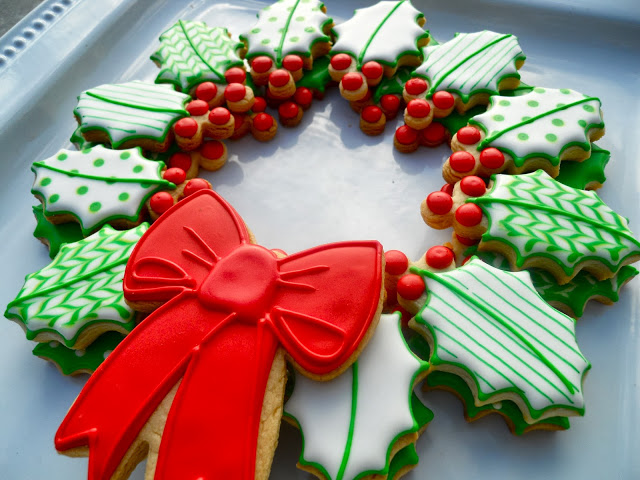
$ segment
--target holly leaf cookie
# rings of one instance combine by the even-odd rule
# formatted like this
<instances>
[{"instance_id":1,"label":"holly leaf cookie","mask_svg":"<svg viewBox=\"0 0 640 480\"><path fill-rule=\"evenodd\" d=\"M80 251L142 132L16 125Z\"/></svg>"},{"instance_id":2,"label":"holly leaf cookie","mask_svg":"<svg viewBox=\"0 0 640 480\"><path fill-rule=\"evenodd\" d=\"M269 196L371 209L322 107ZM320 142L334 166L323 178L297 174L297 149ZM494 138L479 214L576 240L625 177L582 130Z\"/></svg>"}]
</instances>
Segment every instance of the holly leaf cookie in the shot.
<instances>
[{"instance_id":1,"label":"holly leaf cookie","mask_svg":"<svg viewBox=\"0 0 640 480\"><path fill-rule=\"evenodd\" d=\"M54 224L48 221L44 215L42 205L32 207L33 212L37 223L33 235L49 247L49 256L53 259L57 254L62 245L75 242L84 238L80 227L77 223L72 222L61 224Z\"/></svg>"},{"instance_id":2,"label":"holly leaf cookie","mask_svg":"<svg viewBox=\"0 0 640 480\"><path fill-rule=\"evenodd\" d=\"M180 20L160 36L161 47L150 58L162 69L156 78L156 83L171 83L178 91L189 92L200 83L209 81L220 84L226 84L225 72L229 69L235 67L244 67L243 60L235 53L244 45L240 42L232 40L227 29L222 27L211 28L202 22Z\"/></svg>"},{"instance_id":3,"label":"holly leaf cookie","mask_svg":"<svg viewBox=\"0 0 640 480\"><path fill-rule=\"evenodd\" d=\"M527 272L507 272L491 267L475 257L463 266L447 273L436 273L414 269L414 274L422 275L425 285L424 306L409 325L426 338L431 348L430 371L442 371L455 374L466 382L474 395L475 405L487 405L506 400L513 402L519 407L526 422L531 425L549 418L584 414L583 380L590 366L578 347L575 337L575 322L551 307L537 294Z\"/></svg>"},{"instance_id":4,"label":"holly leaf cookie","mask_svg":"<svg viewBox=\"0 0 640 480\"><path fill-rule=\"evenodd\" d=\"M382 315L374 336L353 366L341 375L328 382L317 382L302 376L296 377L294 391L285 406L285 415L301 430L304 440L304 445L299 462L299 467L327 480L350 480L373 474L386 478L389 471L392 452L416 442L420 427L412 412L412 395L414 384L428 366L414 355L406 344L400 328L400 314Z\"/></svg>"},{"instance_id":5,"label":"holly leaf cookie","mask_svg":"<svg viewBox=\"0 0 640 480\"><path fill-rule=\"evenodd\" d=\"M162 162L148 160L142 156L140 149L132 149L117 151L99 145L81 152L69 150L61 150L56 155L33 164L32 169L36 176L32 192L43 204L44 214L50 222L64 223L74 220L79 223L83 234L86 236L105 223L114 223L129 228L141 222L145 202L157 191L172 189L176 186L162 177L164 166Z\"/></svg>"},{"instance_id":6,"label":"holly leaf cookie","mask_svg":"<svg viewBox=\"0 0 640 480\"><path fill-rule=\"evenodd\" d=\"M104 332L111 330L122 333L128 333L134 327L136 314L124 300L122 284L126 264L135 245L147 229L149 224L142 224L134 229L119 232L108 226L86 239L63 245L52 263L37 272L27 276L23 287L15 299L10 302L5 312L5 316L21 325L25 331L28 339L40 342L59 341L69 348L83 349Z\"/></svg>"},{"instance_id":7,"label":"holly leaf cookie","mask_svg":"<svg viewBox=\"0 0 640 480\"><path fill-rule=\"evenodd\" d=\"M565 162L561 164L560 172L556 178L557 181L573 188L589 190L595 190L601 187L606 180L604 170L610 159L610 152L592 143L591 148L591 154L589 158L581 162Z\"/></svg>"}]
</instances>

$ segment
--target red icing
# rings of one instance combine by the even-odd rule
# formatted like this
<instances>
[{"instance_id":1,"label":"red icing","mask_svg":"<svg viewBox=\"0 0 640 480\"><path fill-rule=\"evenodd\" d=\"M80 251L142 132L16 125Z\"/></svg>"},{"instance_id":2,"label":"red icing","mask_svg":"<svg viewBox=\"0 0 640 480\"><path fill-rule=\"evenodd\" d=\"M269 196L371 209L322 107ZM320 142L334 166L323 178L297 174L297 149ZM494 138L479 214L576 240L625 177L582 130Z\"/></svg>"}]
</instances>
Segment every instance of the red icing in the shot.
<instances>
[{"instance_id":1,"label":"red icing","mask_svg":"<svg viewBox=\"0 0 640 480\"><path fill-rule=\"evenodd\" d=\"M453 194L454 186L453 184L445 184L441 187L440 191L446 193L450 196L454 195Z\"/></svg>"},{"instance_id":2,"label":"red icing","mask_svg":"<svg viewBox=\"0 0 640 480\"><path fill-rule=\"evenodd\" d=\"M278 109L279 114L282 118L287 119L292 119L297 116L299 112L299 108L296 102L288 101L281 104Z\"/></svg>"},{"instance_id":3,"label":"red icing","mask_svg":"<svg viewBox=\"0 0 640 480\"><path fill-rule=\"evenodd\" d=\"M174 126L174 130L176 134L182 137L193 137L197 133L198 129L198 124L193 118L187 117L181 119L176 122Z\"/></svg>"},{"instance_id":4,"label":"red icing","mask_svg":"<svg viewBox=\"0 0 640 480\"><path fill-rule=\"evenodd\" d=\"M241 68L237 67L232 67L225 72L225 79L228 84L237 83L243 84L246 79L246 75L245 71Z\"/></svg>"},{"instance_id":5,"label":"red icing","mask_svg":"<svg viewBox=\"0 0 640 480\"><path fill-rule=\"evenodd\" d=\"M149 203L150 207L156 214L161 215L174 205L174 200L171 195L167 192L157 192L150 198Z\"/></svg>"},{"instance_id":6,"label":"red icing","mask_svg":"<svg viewBox=\"0 0 640 480\"><path fill-rule=\"evenodd\" d=\"M463 193L469 196L478 197L484 195L486 191L486 186L484 181L480 177L474 176L470 176L463 178L460 182L460 187Z\"/></svg>"},{"instance_id":7,"label":"red icing","mask_svg":"<svg viewBox=\"0 0 640 480\"><path fill-rule=\"evenodd\" d=\"M298 87L295 92L294 97L295 102L304 108L308 107L312 103L313 97L311 90L305 87Z\"/></svg>"},{"instance_id":8,"label":"red icing","mask_svg":"<svg viewBox=\"0 0 640 480\"><path fill-rule=\"evenodd\" d=\"M208 102L212 99L217 95L218 89L214 83L210 82L203 82L196 87L196 97L201 100Z\"/></svg>"},{"instance_id":9,"label":"red icing","mask_svg":"<svg viewBox=\"0 0 640 480\"><path fill-rule=\"evenodd\" d=\"M286 55L282 62L282 66L287 70L293 72L299 70L303 68L303 61L301 57L297 55Z\"/></svg>"},{"instance_id":10,"label":"red icing","mask_svg":"<svg viewBox=\"0 0 640 480\"><path fill-rule=\"evenodd\" d=\"M422 135L425 141L430 144L439 144L444 142L446 137L447 131L445 127L441 123L433 122L426 128L422 131Z\"/></svg>"},{"instance_id":11,"label":"red icing","mask_svg":"<svg viewBox=\"0 0 640 480\"><path fill-rule=\"evenodd\" d=\"M203 190L207 190L211 188L208 182L201 178L193 178L186 184L183 193L185 197L191 196L198 191Z\"/></svg>"},{"instance_id":12,"label":"red icing","mask_svg":"<svg viewBox=\"0 0 640 480\"><path fill-rule=\"evenodd\" d=\"M435 269L443 269L449 266L453 263L454 259L454 255L452 250L446 247L442 246L434 246L427 251L425 257L428 266Z\"/></svg>"},{"instance_id":13,"label":"red icing","mask_svg":"<svg viewBox=\"0 0 640 480\"><path fill-rule=\"evenodd\" d=\"M500 168L504 165L505 159L503 153L499 150L493 147L489 147L481 151L479 158L480 163L485 167L491 169L495 169Z\"/></svg>"},{"instance_id":14,"label":"red icing","mask_svg":"<svg viewBox=\"0 0 640 480\"><path fill-rule=\"evenodd\" d=\"M169 167L174 168L172 167L183 169L186 173L191 167L192 161L190 155L186 153L182 152L177 152L172 155L169 160Z\"/></svg>"},{"instance_id":15,"label":"red icing","mask_svg":"<svg viewBox=\"0 0 640 480\"><path fill-rule=\"evenodd\" d=\"M385 270L387 274L394 275L399 275L403 273L407 270L409 262L405 254L398 250L390 250L385 253Z\"/></svg>"},{"instance_id":16,"label":"red icing","mask_svg":"<svg viewBox=\"0 0 640 480\"><path fill-rule=\"evenodd\" d=\"M266 109L267 105L266 100L262 97L255 97L255 101L252 107L252 112L257 113L264 112Z\"/></svg>"},{"instance_id":17,"label":"red icing","mask_svg":"<svg viewBox=\"0 0 640 480\"><path fill-rule=\"evenodd\" d=\"M471 126L467 126L460 129L457 133L457 138L459 142L465 145L472 145L480 141L481 137L480 131L476 128Z\"/></svg>"},{"instance_id":18,"label":"red icing","mask_svg":"<svg viewBox=\"0 0 640 480\"><path fill-rule=\"evenodd\" d=\"M291 77L289 71L283 69L275 70L269 74L269 83L276 87L282 87L286 85L289 81Z\"/></svg>"},{"instance_id":19,"label":"red icing","mask_svg":"<svg viewBox=\"0 0 640 480\"><path fill-rule=\"evenodd\" d=\"M369 79L376 79L382 76L383 72L383 67L377 62L373 61L369 61L362 66L362 73Z\"/></svg>"},{"instance_id":20,"label":"red icing","mask_svg":"<svg viewBox=\"0 0 640 480\"><path fill-rule=\"evenodd\" d=\"M130 302L168 302L143 320L121 343L90 378L60 426L55 439L56 448L61 451L89 445L89 480L110 478L147 419L177 381L182 379L170 410L161 441L155 479L165 480L233 478L237 480L254 480L258 429L265 388L276 350L282 347L299 366L316 375L326 375L346 362L357 349L377 311L382 280L380 243L363 241L325 245L277 260L270 250L249 243L249 234L237 213L215 193L207 189L178 204L154 224L135 247L124 277L124 294Z\"/></svg>"},{"instance_id":21,"label":"red icing","mask_svg":"<svg viewBox=\"0 0 640 480\"><path fill-rule=\"evenodd\" d=\"M203 100L193 100L186 105L185 109L193 116L200 116L206 114L209 110L209 106L207 102Z\"/></svg>"},{"instance_id":22,"label":"red icing","mask_svg":"<svg viewBox=\"0 0 640 480\"><path fill-rule=\"evenodd\" d=\"M163 178L177 185L178 185L184 182L186 178L186 171L182 169L177 167L169 168L163 173Z\"/></svg>"},{"instance_id":23,"label":"red icing","mask_svg":"<svg viewBox=\"0 0 640 480\"><path fill-rule=\"evenodd\" d=\"M251 62L251 69L257 73L264 73L271 69L273 65L273 61L269 57L265 56L259 56L254 58Z\"/></svg>"},{"instance_id":24,"label":"red icing","mask_svg":"<svg viewBox=\"0 0 640 480\"><path fill-rule=\"evenodd\" d=\"M429 104L426 100L422 99L412 99L407 105L407 110L409 115L416 118L423 118L428 116L430 112L431 108Z\"/></svg>"},{"instance_id":25,"label":"red icing","mask_svg":"<svg viewBox=\"0 0 640 480\"><path fill-rule=\"evenodd\" d=\"M451 195L442 191L437 191L429 194L426 200L427 205L429 209L432 212L437 215L443 215L449 213L453 205L453 201Z\"/></svg>"},{"instance_id":26,"label":"red icing","mask_svg":"<svg viewBox=\"0 0 640 480\"><path fill-rule=\"evenodd\" d=\"M208 118L210 122L216 125L224 125L228 123L231 117L229 110L223 107L217 107L210 111Z\"/></svg>"},{"instance_id":27,"label":"red icing","mask_svg":"<svg viewBox=\"0 0 640 480\"><path fill-rule=\"evenodd\" d=\"M380 104L382 108L390 112L396 111L399 109L400 101L399 97L395 95L389 94L384 94L380 100Z\"/></svg>"},{"instance_id":28,"label":"red icing","mask_svg":"<svg viewBox=\"0 0 640 480\"><path fill-rule=\"evenodd\" d=\"M419 95L423 93L427 90L428 86L426 81L420 78L412 78L406 82L405 87L406 91L411 95Z\"/></svg>"},{"instance_id":29,"label":"red icing","mask_svg":"<svg viewBox=\"0 0 640 480\"><path fill-rule=\"evenodd\" d=\"M369 105L363 109L361 115L364 120L369 123L374 123L378 122L381 118L383 113L381 109L374 105Z\"/></svg>"},{"instance_id":30,"label":"red icing","mask_svg":"<svg viewBox=\"0 0 640 480\"><path fill-rule=\"evenodd\" d=\"M410 300L418 300L425 290L425 285L422 277L416 274L408 274L401 277L400 278L397 285L397 291L400 297Z\"/></svg>"},{"instance_id":31,"label":"red icing","mask_svg":"<svg viewBox=\"0 0 640 480\"><path fill-rule=\"evenodd\" d=\"M349 91L355 91L361 88L363 84L363 80L362 76L358 73L354 72L351 72L344 75L341 81L343 88Z\"/></svg>"},{"instance_id":32,"label":"red icing","mask_svg":"<svg viewBox=\"0 0 640 480\"><path fill-rule=\"evenodd\" d=\"M223 156L224 152L224 144L217 140L205 141L200 150L201 155L208 159L217 159Z\"/></svg>"},{"instance_id":33,"label":"red icing","mask_svg":"<svg viewBox=\"0 0 640 480\"><path fill-rule=\"evenodd\" d=\"M458 241L462 244L467 246L471 246L477 244L479 241L479 239L472 239L460 236L456 234L456 237Z\"/></svg>"},{"instance_id":34,"label":"red icing","mask_svg":"<svg viewBox=\"0 0 640 480\"><path fill-rule=\"evenodd\" d=\"M417 139L417 132L407 125L403 125L397 129L395 135L398 142L405 145L414 143Z\"/></svg>"},{"instance_id":35,"label":"red icing","mask_svg":"<svg viewBox=\"0 0 640 480\"><path fill-rule=\"evenodd\" d=\"M455 213L455 217L458 223L466 227L472 227L478 225L482 220L483 215L482 210L478 205L471 203L467 203L462 205L457 209Z\"/></svg>"},{"instance_id":36,"label":"red icing","mask_svg":"<svg viewBox=\"0 0 640 480\"><path fill-rule=\"evenodd\" d=\"M449 163L452 169L457 172L465 173L470 171L474 168L475 164L475 160L474 156L470 153L465 151L457 151L452 154L449 159Z\"/></svg>"},{"instance_id":37,"label":"red icing","mask_svg":"<svg viewBox=\"0 0 640 480\"><path fill-rule=\"evenodd\" d=\"M236 131L241 128L244 124L245 120L247 116L244 114L237 113L233 113L234 123L234 131Z\"/></svg>"},{"instance_id":38,"label":"red icing","mask_svg":"<svg viewBox=\"0 0 640 480\"><path fill-rule=\"evenodd\" d=\"M273 125L273 117L266 113L258 113L253 119L253 127L260 131L265 131L270 129Z\"/></svg>"},{"instance_id":39,"label":"red icing","mask_svg":"<svg viewBox=\"0 0 640 480\"><path fill-rule=\"evenodd\" d=\"M330 62L332 67L336 70L340 71L346 69L351 65L352 59L348 54L340 53L342 54L337 54L332 57Z\"/></svg>"},{"instance_id":40,"label":"red icing","mask_svg":"<svg viewBox=\"0 0 640 480\"><path fill-rule=\"evenodd\" d=\"M226 100L232 102L238 102L245 98L246 92L246 87L241 83L231 83L225 88L224 95Z\"/></svg>"},{"instance_id":41,"label":"red icing","mask_svg":"<svg viewBox=\"0 0 640 480\"><path fill-rule=\"evenodd\" d=\"M454 96L450 93L445 91L438 91L433 94L432 99L433 102L436 107L443 110L446 110L454 106L455 100Z\"/></svg>"}]
</instances>

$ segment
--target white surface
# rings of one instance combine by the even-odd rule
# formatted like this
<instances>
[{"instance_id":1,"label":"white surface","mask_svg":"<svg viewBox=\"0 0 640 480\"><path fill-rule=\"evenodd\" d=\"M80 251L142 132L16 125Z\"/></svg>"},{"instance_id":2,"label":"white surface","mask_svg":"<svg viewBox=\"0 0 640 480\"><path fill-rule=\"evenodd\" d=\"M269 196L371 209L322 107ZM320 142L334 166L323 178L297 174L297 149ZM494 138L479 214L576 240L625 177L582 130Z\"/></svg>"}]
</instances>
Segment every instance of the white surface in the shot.
<instances>
[{"instance_id":1,"label":"white surface","mask_svg":"<svg viewBox=\"0 0 640 480\"><path fill-rule=\"evenodd\" d=\"M406 156L393 151L391 125L383 136L368 139L358 130L358 119L334 89L323 102L316 102L297 129L280 131L275 141L261 145L249 138L229 143L230 163L218 173L208 176L217 190L234 205L263 245L292 252L330 241L363 238L378 238L386 249L400 249L415 259L430 246L446 240L449 233L432 231L421 221L418 206L423 197L443 184L440 169L449 149L443 147ZM153 80L158 70L148 58L156 48L158 35L180 18L202 20L240 33L253 23L259 3L246 1L223 4L211 2L109 0L100 3L104 13L96 13L96 2L80 2L0 73L0 134L3 213L0 229L5 248L1 254L5 273L0 284L0 305L5 306L19 290L25 275L49 263L45 249L31 236L33 230L30 162L48 157L67 144L75 124L72 113L78 93L96 85L140 79ZM494 416L466 425L459 401L447 393L430 393L424 397L436 416L419 442L420 466L405 478L591 479L640 477L639 396L639 335L638 314L640 281L636 279L624 289L621 302L612 307L591 304L577 326L578 344L593 366L585 382L587 416L573 420L570 431L512 437L501 418ZM630 218L632 230L640 231L637 125L640 120L640 67L637 50L640 33L636 2L629 0L612 7L611 18L602 7L594 17L592 0L584 17L579 8L546 10L529 6L491 3L484 11L480 1L414 2L427 16L427 26L441 42L455 33L485 29L516 34L528 59L522 73L524 82L558 88L570 88L601 97L608 133L599 144L612 151L607 182L600 194L614 210ZM53 447L53 435L85 379L63 378L54 367L31 355L31 345L15 323L0 323L0 477L4 479L85 479L87 461L58 456ZM295 468L300 437L292 427L283 426L272 478L311 478ZM330 16L341 22L365 2L327 1ZM132 478L142 479L141 468Z\"/></svg>"}]
</instances>

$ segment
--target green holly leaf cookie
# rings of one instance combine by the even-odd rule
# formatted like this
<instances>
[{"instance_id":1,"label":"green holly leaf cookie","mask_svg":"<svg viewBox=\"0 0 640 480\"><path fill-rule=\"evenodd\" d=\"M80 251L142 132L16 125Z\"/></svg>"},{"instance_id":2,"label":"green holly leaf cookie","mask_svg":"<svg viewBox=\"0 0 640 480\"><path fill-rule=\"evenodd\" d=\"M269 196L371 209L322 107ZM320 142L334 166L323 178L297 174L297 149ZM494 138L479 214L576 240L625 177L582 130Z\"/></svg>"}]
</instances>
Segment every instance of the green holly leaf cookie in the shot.
<instances>
[{"instance_id":1,"label":"green holly leaf cookie","mask_svg":"<svg viewBox=\"0 0 640 480\"><path fill-rule=\"evenodd\" d=\"M591 156L587 159L581 162L562 162L560 172L556 180L568 186L579 189L594 190L600 188L606 180L604 170L610 159L610 152L597 146L598 145L592 144L591 149Z\"/></svg>"},{"instance_id":2,"label":"green holly leaf cookie","mask_svg":"<svg viewBox=\"0 0 640 480\"><path fill-rule=\"evenodd\" d=\"M150 58L162 69L156 78L156 83L170 83L178 90L188 92L198 84L207 81L217 83L226 84L225 73L229 68L244 66L243 62L236 52L243 47L242 43L231 39L226 28L219 27L211 28L202 22L180 20L160 36L161 47Z\"/></svg>"},{"instance_id":3,"label":"green holly leaf cookie","mask_svg":"<svg viewBox=\"0 0 640 480\"><path fill-rule=\"evenodd\" d=\"M553 273L560 283L565 283L584 267L600 279L611 278L623 265L635 262L640 256L640 242L635 239L628 226L628 220L614 212L592 191L585 191L566 186L552 179L542 169L527 175L495 175L493 188L483 196L466 200L480 205L490 224L483 236L479 250L494 250L489 243L513 250L515 260L514 269L527 268L532 263Z\"/></svg>"},{"instance_id":4,"label":"green holly leaf cookie","mask_svg":"<svg viewBox=\"0 0 640 480\"><path fill-rule=\"evenodd\" d=\"M379 102L383 95L390 94L402 96L404 85L411 77L412 68L408 67L402 67L397 69L396 73L390 77L383 77L382 79L375 89L372 99L376 104Z\"/></svg>"},{"instance_id":5,"label":"green holly leaf cookie","mask_svg":"<svg viewBox=\"0 0 640 480\"><path fill-rule=\"evenodd\" d=\"M126 264L134 246L147 229L149 224L144 223L131 230L119 231L107 226L84 240L64 245L51 264L36 272L27 276L23 287L15 299L10 302L5 312L6 317L17 322L24 328L28 339L39 341L59 340L68 347L82 348L103 332L110 330L126 333L134 327L135 313L124 300L122 285Z\"/></svg>"},{"instance_id":6,"label":"green holly leaf cookie","mask_svg":"<svg viewBox=\"0 0 640 480\"><path fill-rule=\"evenodd\" d=\"M38 343L33 350L33 354L39 357L54 363L64 375L76 375L82 373L92 374L97 368L119 343L124 339L125 335L117 332L107 332L99 337L84 349L71 349L56 341Z\"/></svg>"},{"instance_id":7,"label":"green holly leaf cookie","mask_svg":"<svg viewBox=\"0 0 640 480\"><path fill-rule=\"evenodd\" d=\"M79 224L72 222L61 224L53 224L48 221L44 215L42 205L32 207L37 224L33 233L34 237L38 238L49 247L49 256L53 259L57 254L62 245L80 240L84 238Z\"/></svg>"},{"instance_id":8,"label":"green holly leaf cookie","mask_svg":"<svg viewBox=\"0 0 640 480\"><path fill-rule=\"evenodd\" d=\"M37 176L31 191L43 202L45 216L71 214L76 218L85 236L107 222L122 220L135 223L139 222L144 203L157 191L175 188L174 184L162 178L163 163L149 160L143 157L139 148L116 151L99 145L81 152L66 150L62 150L50 158L34 163L31 168Z\"/></svg>"},{"instance_id":9,"label":"green holly leaf cookie","mask_svg":"<svg viewBox=\"0 0 640 480\"><path fill-rule=\"evenodd\" d=\"M330 62L329 56L325 56L315 59L311 70L305 70L302 78L295 84L299 87L305 87L319 92L324 93L327 85L331 82L331 77L328 70L328 66Z\"/></svg>"},{"instance_id":10,"label":"green holly leaf cookie","mask_svg":"<svg viewBox=\"0 0 640 480\"><path fill-rule=\"evenodd\" d=\"M326 16L324 12L324 4L317 0L281 0L260 10L257 23L247 32L239 36L247 48L246 58L250 60L255 57L263 55L270 57L279 69L282 65L285 55L294 54L304 57L311 57L311 50L315 44L332 41L325 31L332 23L332 19Z\"/></svg>"},{"instance_id":11,"label":"green holly leaf cookie","mask_svg":"<svg viewBox=\"0 0 640 480\"><path fill-rule=\"evenodd\" d=\"M294 390L285 407L285 415L291 418L300 427L304 440L304 447L299 462L303 466L312 467L323 474L328 480L349 480L372 474L388 474L390 467L390 448L402 436L418 432L425 423L431 420L432 414L424 407L414 409L416 400L412 401L414 383L418 375L426 368L426 364L412 354L405 342L400 329L399 314L382 315L374 335L353 366L339 376L327 382L316 382L300 375L296 377ZM423 417L419 422L416 415Z\"/></svg>"},{"instance_id":12,"label":"green holly leaf cookie","mask_svg":"<svg viewBox=\"0 0 640 480\"><path fill-rule=\"evenodd\" d=\"M431 349L431 371L443 371L455 374L465 381L473 392L476 406L491 405L506 399L518 405L526 422L532 424L553 417L584 414L583 379L590 365L581 352L575 340L575 322L551 307L537 294L527 272L506 272L489 266L475 257L462 267L443 273L435 273L412 267L412 271L422 276L425 282L427 294L426 304L409 324L429 341Z\"/></svg>"}]
</instances>

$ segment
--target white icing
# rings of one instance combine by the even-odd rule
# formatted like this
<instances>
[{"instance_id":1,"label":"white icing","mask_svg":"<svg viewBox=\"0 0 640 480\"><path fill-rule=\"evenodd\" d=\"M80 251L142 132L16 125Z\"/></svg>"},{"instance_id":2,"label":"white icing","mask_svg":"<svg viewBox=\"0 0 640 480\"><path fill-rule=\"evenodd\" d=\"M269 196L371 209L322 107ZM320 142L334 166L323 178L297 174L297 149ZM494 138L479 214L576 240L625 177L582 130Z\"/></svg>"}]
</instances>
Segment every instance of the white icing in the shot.
<instances>
[{"instance_id":1,"label":"white icing","mask_svg":"<svg viewBox=\"0 0 640 480\"><path fill-rule=\"evenodd\" d=\"M460 94L466 97L478 92L487 92L498 93L498 85L500 80L508 76L518 76L515 64L517 59L523 59L524 55L515 36L502 34L490 31L484 31L470 34L459 34L453 39L443 44L424 49L425 61L415 71L413 75L426 78L428 82L430 95L436 91L448 91Z\"/></svg>"},{"instance_id":2,"label":"white icing","mask_svg":"<svg viewBox=\"0 0 640 480\"><path fill-rule=\"evenodd\" d=\"M349 53L357 59L360 66L369 61L376 61L394 65L406 52L418 56L421 54L417 47L417 42L420 37L425 36L425 32L415 21L422 14L413 7L409 1L382 1L370 7L357 9L353 17L345 22L334 27L337 36L337 40L332 49L332 54L342 52Z\"/></svg>"},{"instance_id":3,"label":"white icing","mask_svg":"<svg viewBox=\"0 0 640 480\"><path fill-rule=\"evenodd\" d=\"M357 360L357 400L351 447L344 474L337 477L345 454L352 408L353 367L338 377L328 382L315 382L298 374L296 378L294 393L285 406L285 412L298 420L304 437L304 461L317 463L326 469L330 479L352 479L366 471L378 471L384 469L387 461L387 450L395 437L415 427L411 412L410 401L414 376L422 364L408 349L399 330L399 317L395 314L381 316L376 332Z\"/></svg>"},{"instance_id":4,"label":"white icing","mask_svg":"<svg viewBox=\"0 0 640 480\"><path fill-rule=\"evenodd\" d=\"M79 97L77 106L74 112L80 119L80 127L82 132L97 128L106 130L115 149L126 140L143 137L158 141L164 140L172 124L178 119L189 115L182 106L190 99L188 95L174 91L172 85L158 85L140 81L133 81L122 84L107 84L99 86L82 93ZM97 98L91 94L97 95L103 98Z\"/></svg>"},{"instance_id":5,"label":"white icing","mask_svg":"<svg viewBox=\"0 0 640 480\"><path fill-rule=\"evenodd\" d=\"M169 183L163 180L160 171L162 165L155 161L144 159L137 148L125 150L111 150L99 145L83 151L61 150L55 155L31 166L36 175L32 192L38 194L43 200L47 214L62 212L70 213L76 217L85 232L89 232L110 219L117 218L127 218L132 221L137 220L141 208L146 198L161 187L167 188ZM73 176L62 171L72 173L75 169L79 174L95 176L95 179ZM121 181L122 178L136 180L132 182ZM60 161L61 155L67 157Z\"/></svg>"},{"instance_id":6,"label":"white icing","mask_svg":"<svg viewBox=\"0 0 640 480\"><path fill-rule=\"evenodd\" d=\"M490 396L506 388L517 391L536 410L564 406L580 409L584 407L582 379L590 365L580 351L575 338L575 322L546 304L536 292L527 272L506 272L492 267L475 258L462 267L450 272L435 275L471 296L472 302L437 280L424 276L430 299L418 316L434 331L437 364L450 363L467 368L477 381L479 391L490 398L481 403L492 403ZM545 357L570 383L570 389L541 357Z\"/></svg>"},{"instance_id":7,"label":"white icing","mask_svg":"<svg viewBox=\"0 0 640 480\"><path fill-rule=\"evenodd\" d=\"M603 122L599 100L568 89L561 90L537 87L526 95L510 97L498 96L491 96L491 104L487 112L473 117L470 123L477 123L483 127L489 140L483 147L495 147L512 155L517 166L524 162L519 159L536 154L541 154L554 158L553 165L559 164L557 158L566 146L575 142L588 145L590 140L587 136L590 126L599 125ZM559 106L572 104L576 104L561 111L550 112ZM531 123L523 123L523 119L531 118L541 116ZM516 127L511 130L505 131L509 127Z\"/></svg>"}]
</instances>

